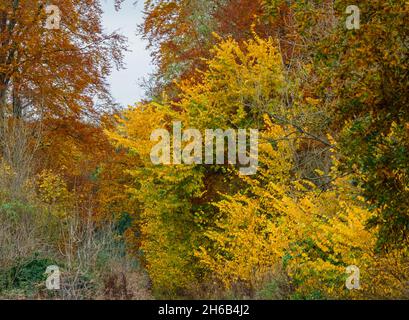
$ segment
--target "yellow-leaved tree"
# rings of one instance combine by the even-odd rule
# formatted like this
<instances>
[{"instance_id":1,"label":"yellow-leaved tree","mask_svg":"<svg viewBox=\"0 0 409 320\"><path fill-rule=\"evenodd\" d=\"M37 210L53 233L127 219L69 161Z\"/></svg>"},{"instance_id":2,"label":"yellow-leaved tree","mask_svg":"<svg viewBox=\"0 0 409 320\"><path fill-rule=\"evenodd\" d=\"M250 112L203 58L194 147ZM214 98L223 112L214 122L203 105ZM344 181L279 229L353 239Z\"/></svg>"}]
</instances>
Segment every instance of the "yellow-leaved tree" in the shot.
<instances>
[{"instance_id":1,"label":"yellow-leaved tree","mask_svg":"<svg viewBox=\"0 0 409 320\"><path fill-rule=\"evenodd\" d=\"M182 295L191 295L212 271L205 266L200 264L195 252L209 241L205 231L217 223L219 208L213 205L214 201L220 199L220 193L233 193L243 185L230 166L202 165L154 165L150 158L151 149L157 143L150 140L151 133L157 129L166 129L172 133L173 121L181 121L183 129L190 128L198 129L204 135L206 129L232 129L263 128L263 114L277 108L283 81L281 57L272 39L261 39L256 36L250 41L240 44L232 39L222 40L212 51L213 58L207 61L207 70L203 71L199 82L187 81L179 84L181 93L177 100L159 103L141 104L124 112L116 131L107 133L117 146L125 147L133 155L140 160L140 166L129 168L128 173L134 177L134 184L129 186L129 193L141 203L141 241L140 249L157 293L169 296Z\"/></svg>"},{"instance_id":2,"label":"yellow-leaved tree","mask_svg":"<svg viewBox=\"0 0 409 320\"><path fill-rule=\"evenodd\" d=\"M235 195L226 195L225 199L215 204L220 210L220 218L214 227L205 233L212 243L207 247L201 247L196 254L204 265L212 271L217 279L224 283L227 289L233 288L239 284L252 292L266 292L265 287L270 285L267 298L351 299L390 298L402 298L406 294L409 271L408 251L404 249L383 253L376 251L376 230L368 230L366 224L373 214L368 209L368 205L360 195L361 191L353 182L353 175L341 177L337 171L338 160L333 159L334 166L331 175L333 179L327 188L318 187L310 182L299 179L291 173L293 168L291 161L294 141L285 138L291 128L275 125L266 117L266 129L263 133L260 149L260 172L258 176L242 178L248 186ZM359 268L359 290L349 290L346 285L348 266L355 266Z\"/></svg>"}]
</instances>

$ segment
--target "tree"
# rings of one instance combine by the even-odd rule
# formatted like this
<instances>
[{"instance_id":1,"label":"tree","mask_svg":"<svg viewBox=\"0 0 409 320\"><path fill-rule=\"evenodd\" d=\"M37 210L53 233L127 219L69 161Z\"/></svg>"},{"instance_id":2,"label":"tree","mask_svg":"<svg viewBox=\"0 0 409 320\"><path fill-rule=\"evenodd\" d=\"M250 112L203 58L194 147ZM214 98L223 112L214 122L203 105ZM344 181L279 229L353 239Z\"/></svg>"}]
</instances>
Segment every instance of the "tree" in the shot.
<instances>
[{"instance_id":1,"label":"tree","mask_svg":"<svg viewBox=\"0 0 409 320\"><path fill-rule=\"evenodd\" d=\"M122 50L124 50L124 38L117 33L105 34L102 29L100 18L102 12L98 1L86 1L66 0L56 1L55 5L61 10L61 21L58 30L50 30L44 27L48 17L45 9L47 4L43 1L10 0L1 2L0 13L1 17L0 30L1 47L0 52L0 94L1 100L0 113L3 119L8 113L7 106L11 102L13 108L12 114L17 117L25 115L39 115L51 117L91 115L94 109L94 98L109 100L109 96L105 79L113 63L117 66L121 66Z\"/></svg>"},{"instance_id":2,"label":"tree","mask_svg":"<svg viewBox=\"0 0 409 320\"><path fill-rule=\"evenodd\" d=\"M141 204L141 249L156 292L166 295L192 294L198 290L196 283L203 284L208 275L207 270L198 264L195 250L209 241L203 232L218 219L218 210L212 203L220 198L220 192L233 192L241 186L235 174L231 173L232 168L227 165L215 166L186 165L180 166L154 165L150 158L150 150L156 143L150 140L151 133L157 129L171 128L173 121L180 120L185 128L195 128L201 131L212 128L258 128L264 126L262 118L265 112L274 110L283 80L281 72L281 59L272 39L264 40L254 35L254 39L245 42L242 49L234 39L222 40L212 51L213 58L207 61L207 71L202 73L200 83L194 80L181 83L177 101L168 101L163 104L154 103L142 104L123 113L116 131L109 133L116 146L125 147L140 163L128 170L135 180L129 191L131 196Z\"/></svg>"},{"instance_id":3,"label":"tree","mask_svg":"<svg viewBox=\"0 0 409 320\"><path fill-rule=\"evenodd\" d=\"M52 2L58 9L60 19L58 29L48 29L47 20L57 12L47 12L48 1L4 0L0 5L0 156L20 174L23 169L31 171L30 174L38 173L45 169L53 169L64 176L71 190L75 189L80 193L89 195L93 184L89 177L102 161L113 151L104 134L102 116L106 113L113 113L114 106L108 90L106 79L113 67L121 67L123 50L125 50L125 38L117 33L105 34L101 24L102 11L99 1L60 0ZM19 136L27 136L24 147L10 148ZM22 163L22 159L37 160ZM121 1L115 1L117 8Z\"/></svg>"},{"instance_id":4,"label":"tree","mask_svg":"<svg viewBox=\"0 0 409 320\"><path fill-rule=\"evenodd\" d=\"M177 95L178 91L174 84L174 80L200 79L200 71L207 69L204 59L210 59L210 49L219 42L218 38L213 37L212 33L217 33L223 39L233 38L239 43L252 38L252 32L256 32L263 38L282 33L278 23L272 24L265 14L262 1L246 0L233 1L217 0L202 1L196 0L192 1L182 0L149 0L144 2L146 14L144 22L140 27L140 32L149 42L149 46L153 51L153 57L159 69L151 80L151 97L159 100L164 89L169 97L173 98ZM283 8L282 20L285 20L287 11ZM288 47L283 42L284 48Z\"/></svg>"},{"instance_id":5,"label":"tree","mask_svg":"<svg viewBox=\"0 0 409 320\"><path fill-rule=\"evenodd\" d=\"M323 41L317 53L317 67L323 80L319 94L330 99L330 111L333 116L332 127L340 133L336 136L340 143L345 171L359 172L359 182L363 187L364 193L376 215L370 220L370 226L379 227L378 247L386 250L391 246L406 247L409 239L408 166L408 94L408 44L407 39L408 27L405 22L408 18L409 10L408 3L402 0L386 2L380 1L361 1L359 5L361 19L360 30L346 31L343 21L339 22L333 32ZM347 1L337 1L338 11L345 10Z\"/></svg>"}]
</instances>

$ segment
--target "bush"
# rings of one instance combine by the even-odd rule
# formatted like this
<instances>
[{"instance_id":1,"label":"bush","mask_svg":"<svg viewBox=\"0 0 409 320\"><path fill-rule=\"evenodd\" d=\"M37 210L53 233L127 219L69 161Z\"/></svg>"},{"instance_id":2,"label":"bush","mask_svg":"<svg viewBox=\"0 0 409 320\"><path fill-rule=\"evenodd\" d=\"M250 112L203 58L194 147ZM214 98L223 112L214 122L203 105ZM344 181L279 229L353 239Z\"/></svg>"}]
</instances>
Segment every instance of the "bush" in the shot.
<instances>
[{"instance_id":1,"label":"bush","mask_svg":"<svg viewBox=\"0 0 409 320\"><path fill-rule=\"evenodd\" d=\"M37 253L33 257L24 259L8 269L0 271L0 293L3 294L8 291L16 291L23 293L27 297L34 297L38 292L39 285L46 280L46 276L45 271L48 266L56 264L52 259L46 258L41 258Z\"/></svg>"}]
</instances>

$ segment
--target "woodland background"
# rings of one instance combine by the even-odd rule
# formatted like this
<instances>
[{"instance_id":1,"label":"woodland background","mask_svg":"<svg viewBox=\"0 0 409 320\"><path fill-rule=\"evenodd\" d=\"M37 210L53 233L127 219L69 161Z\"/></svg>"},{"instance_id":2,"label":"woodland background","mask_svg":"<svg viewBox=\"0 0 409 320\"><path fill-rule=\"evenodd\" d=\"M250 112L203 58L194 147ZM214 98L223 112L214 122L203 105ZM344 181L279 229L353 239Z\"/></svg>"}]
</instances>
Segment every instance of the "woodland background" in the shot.
<instances>
[{"instance_id":1,"label":"woodland background","mask_svg":"<svg viewBox=\"0 0 409 320\"><path fill-rule=\"evenodd\" d=\"M127 40L118 33L105 34L101 24L102 7L99 0L53 0L62 12L61 30L44 29L46 0L0 0L0 298L110 299L199 298L258 299L409 299L409 37L409 2L405 0L362 0L356 3L340 0L145 0L145 22L137 30L148 41L157 70L145 83L147 99L123 111L112 100L106 80L112 68L121 68ZM259 174L243 178L233 166L153 166L150 160L150 133L157 128L170 128L174 120L181 120L186 128L256 128L261 131ZM45 290L45 268L56 263L62 270L62 290L53 292ZM355 3L361 10L361 29L347 31L345 9ZM346 266L357 265L361 271L361 290L346 290ZM120 10L121 0L111 3Z\"/></svg>"}]
</instances>

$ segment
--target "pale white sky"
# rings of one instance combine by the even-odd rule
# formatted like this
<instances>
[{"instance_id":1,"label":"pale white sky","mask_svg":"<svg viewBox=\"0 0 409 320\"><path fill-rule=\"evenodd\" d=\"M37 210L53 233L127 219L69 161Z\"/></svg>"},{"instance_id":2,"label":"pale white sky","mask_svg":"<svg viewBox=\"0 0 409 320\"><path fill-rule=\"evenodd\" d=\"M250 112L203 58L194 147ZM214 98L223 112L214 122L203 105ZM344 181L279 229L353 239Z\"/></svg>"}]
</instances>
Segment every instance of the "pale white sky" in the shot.
<instances>
[{"instance_id":1,"label":"pale white sky","mask_svg":"<svg viewBox=\"0 0 409 320\"><path fill-rule=\"evenodd\" d=\"M128 38L128 46L131 51L126 53L125 58L125 65L126 69L118 71L114 70L112 74L109 78L109 82L111 86L111 92L116 101L125 107L128 105L133 105L145 96L140 84L143 78L147 78L148 75L153 72L153 68L150 55L146 48L146 42L136 35L137 25L141 23L143 19L143 6L144 0L140 0L134 5L135 0L125 0L120 11L116 12L114 9L114 0L102 0L103 7L104 11L103 22L106 31L112 31L117 30Z\"/></svg>"}]
</instances>

